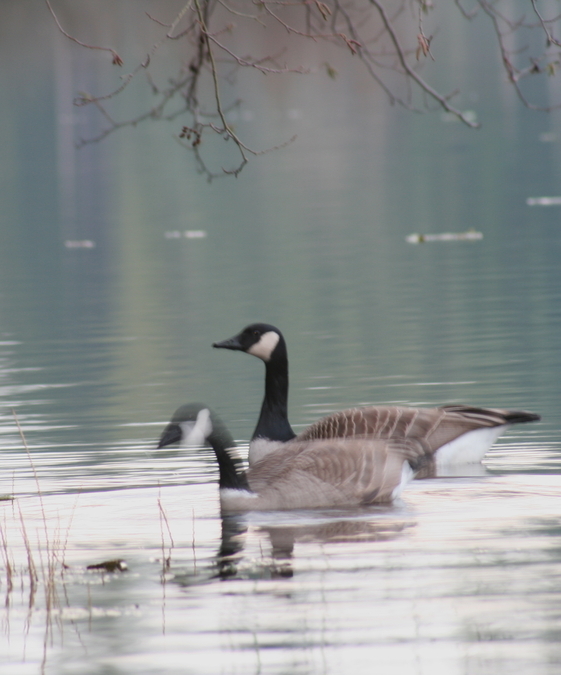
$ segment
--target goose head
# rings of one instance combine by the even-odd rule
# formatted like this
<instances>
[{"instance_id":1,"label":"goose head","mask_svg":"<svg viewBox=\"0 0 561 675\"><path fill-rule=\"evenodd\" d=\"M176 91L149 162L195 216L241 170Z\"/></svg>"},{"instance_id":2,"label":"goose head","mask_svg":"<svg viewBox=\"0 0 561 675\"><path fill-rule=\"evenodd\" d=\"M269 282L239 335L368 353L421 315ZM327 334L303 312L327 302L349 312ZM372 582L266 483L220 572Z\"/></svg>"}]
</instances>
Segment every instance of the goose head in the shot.
<instances>
[{"instance_id":1,"label":"goose head","mask_svg":"<svg viewBox=\"0 0 561 675\"><path fill-rule=\"evenodd\" d=\"M202 446L208 444L213 447L217 445L223 448L235 447L235 442L222 421L212 409L202 403L193 403L179 407L172 416L171 420L162 433L158 445L158 449L174 443L181 443L188 446Z\"/></svg>"},{"instance_id":2,"label":"goose head","mask_svg":"<svg viewBox=\"0 0 561 675\"><path fill-rule=\"evenodd\" d=\"M243 463L236 453L236 445L226 426L215 412L204 404L196 403L184 405L176 410L170 422L163 431L158 444L158 448L180 441L189 446L197 446L210 445L213 449L217 460L219 472L219 485L221 490L238 490L247 491L249 488L243 468Z\"/></svg>"},{"instance_id":3,"label":"goose head","mask_svg":"<svg viewBox=\"0 0 561 675\"><path fill-rule=\"evenodd\" d=\"M269 324L261 323L255 323L244 328L240 333L226 340L214 343L212 347L245 352L263 360L266 363L279 358L286 359L286 345L282 334L278 328Z\"/></svg>"},{"instance_id":4,"label":"goose head","mask_svg":"<svg viewBox=\"0 0 561 675\"><path fill-rule=\"evenodd\" d=\"M250 443L249 459L250 465L264 454L278 445L294 438L295 434L289 423L287 413L288 391L288 360L286 343L280 330L273 325L262 323L255 323L248 326L235 336L221 342L214 343L212 347L245 352L262 360L265 365L265 393L259 418ZM257 450L257 444L265 441L266 447Z\"/></svg>"}]
</instances>

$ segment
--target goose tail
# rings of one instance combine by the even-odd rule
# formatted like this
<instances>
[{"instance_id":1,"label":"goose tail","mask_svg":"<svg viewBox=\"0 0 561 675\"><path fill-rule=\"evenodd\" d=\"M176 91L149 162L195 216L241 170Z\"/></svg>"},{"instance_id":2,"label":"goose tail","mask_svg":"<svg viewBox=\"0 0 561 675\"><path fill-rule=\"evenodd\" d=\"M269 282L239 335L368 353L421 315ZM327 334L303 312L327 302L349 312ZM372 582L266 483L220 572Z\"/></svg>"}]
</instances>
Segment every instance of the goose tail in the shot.
<instances>
[{"instance_id":1,"label":"goose tail","mask_svg":"<svg viewBox=\"0 0 561 675\"><path fill-rule=\"evenodd\" d=\"M448 412L459 413L467 418L471 418L475 420L481 417L481 420L494 421L496 425L526 423L540 420L541 416L535 413L524 411L484 408L462 405L445 405L440 408Z\"/></svg>"},{"instance_id":2,"label":"goose tail","mask_svg":"<svg viewBox=\"0 0 561 675\"><path fill-rule=\"evenodd\" d=\"M525 423L535 421L539 421L542 417L538 414L524 411L505 411L505 420L510 424Z\"/></svg>"}]
</instances>

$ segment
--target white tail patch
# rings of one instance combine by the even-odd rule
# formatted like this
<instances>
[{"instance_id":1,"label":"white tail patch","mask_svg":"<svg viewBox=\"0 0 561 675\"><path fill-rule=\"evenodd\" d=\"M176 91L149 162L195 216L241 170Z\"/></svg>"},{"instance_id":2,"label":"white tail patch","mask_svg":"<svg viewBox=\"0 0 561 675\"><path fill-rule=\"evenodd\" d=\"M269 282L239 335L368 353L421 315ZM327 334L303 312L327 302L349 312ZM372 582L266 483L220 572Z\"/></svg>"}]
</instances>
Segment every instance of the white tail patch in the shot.
<instances>
[{"instance_id":1,"label":"white tail patch","mask_svg":"<svg viewBox=\"0 0 561 675\"><path fill-rule=\"evenodd\" d=\"M268 331L262 335L259 341L250 347L246 352L257 357L266 362L269 361L272 354L278 343L280 338L279 334L273 331Z\"/></svg>"},{"instance_id":2,"label":"white tail patch","mask_svg":"<svg viewBox=\"0 0 561 675\"><path fill-rule=\"evenodd\" d=\"M506 429L509 425L506 424L493 427L477 429L466 433L439 448L436 453L436 462L437 468L442 468L448 466L481 462L485 454L495 441Z\"/></svg>"}]
</instances>

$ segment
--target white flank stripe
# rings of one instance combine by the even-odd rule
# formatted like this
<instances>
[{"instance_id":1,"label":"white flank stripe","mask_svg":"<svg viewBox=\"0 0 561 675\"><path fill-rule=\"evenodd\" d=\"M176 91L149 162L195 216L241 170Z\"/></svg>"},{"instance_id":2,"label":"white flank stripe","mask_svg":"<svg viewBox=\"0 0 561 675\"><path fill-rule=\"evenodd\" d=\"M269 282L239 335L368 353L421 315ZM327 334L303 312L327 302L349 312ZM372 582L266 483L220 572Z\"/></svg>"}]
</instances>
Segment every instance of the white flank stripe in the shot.
<instances>
[{"instance_id":1,"label":"white flank stripe","mask_svg":"<svg viewBox=\"0 0 561 675\"><path fill-rule=\"evenodd\" d=\"M254 464L272 452L285 446L285 443L281 441L274 441L263 438L257 438L250 442L248 456L248 462L250 466Z\"/></svg>"},{"instance_id":2,"label":"white flank stripe","mask_svg":"<svg viewBox=\"0 0 561 675\"><path fill-rule=\"evenodd\" d=\"M222 509L226 511L234 511L239 510L241 511L253 508L254 502L259 496L258 494L250 492L247 490L228 488L224 488L220 490L220 500Z\"/></svg>"},{"instance_id":3,"label":"white flank stripe","mask_svg":"<svg viewBox=\"0 0 561 675\"><path fill-rule=\"evenodd\" d=\"M406 460L403 465L402 470L401 480L398 486L396 486L392 492L392 499L395 499L400 496L404 488L414 477L414 472L409 463Z\"/></svg>"}]
</instances>

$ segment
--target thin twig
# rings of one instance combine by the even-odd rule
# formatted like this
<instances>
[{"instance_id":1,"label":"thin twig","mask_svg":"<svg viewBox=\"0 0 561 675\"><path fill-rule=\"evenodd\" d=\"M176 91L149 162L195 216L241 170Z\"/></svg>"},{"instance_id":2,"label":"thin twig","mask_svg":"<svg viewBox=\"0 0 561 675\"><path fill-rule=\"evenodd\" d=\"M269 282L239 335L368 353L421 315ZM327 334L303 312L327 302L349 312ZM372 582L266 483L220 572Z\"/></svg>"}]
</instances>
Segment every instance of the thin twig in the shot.
<instances>
[{"instance_id":1,"label":"thin twig","mask_svg":"<svg viewBox=\"0 0 561 675\"><path fill-rule=\"evenodd\" d=\"M112 63L115 65L122 66L123 62L120 56L112 48L90 45L83 42L74 37L64 30L55 13L51 5L49 0L44 0L61 33L70 40L83 47L94 50L109 51L112 56Z\"/></svg>"},{"instance_id":2,"label":"thin twig","mask_svg":"<svg viewBox=\"0 0 561 675\"><path fill-rule=\"evenodd\" d=\"M536 15L538 18L545 34L547 38L547 47L553 44L557 46L561 46L561 43L551 34L546 25L548 23L556 23L559 19L561 15L558 15L552 19L546 20L545 21L538 10L535 0L531 0L532 6Z\"/></svg>"},{"instance_id":3,"label":"thin twig","mask_svg":"<svg viewBox=\"0 0 561 675\"><path fill-rule=\"evenodd\" d=\"M161 502L160 496L159 495L157 501L159 510L161 535L162 555L162 576L169 570L171 563L171 552L174 547L174 542L167 516ZM165 523L167 531L170 541L170 545L168 551L168 555L165 554L165 543L164 534L162 526L162 522Z\"/></svg>"},{"instance_id":4,"label":"thin twig","mask_svg":"<svg viewBox=\"0 0 561 675\"><path fill-rule=\"evenodd\" d=\"M244 151L244 148L237 136L229 126L226 121L222 106L216 65L213 51L211 47L209 34L199 0L195 0L198 17L201 27L201 37L205 38L207 49L207 55L211 65L211 71L217 112L222 122L224 132L226 136L231 138L237 146L242 158L240 165L236 169L230 170L222 169L226 173L231 172L236 177L248 161Z\"/></svg>"}]
</instances>

